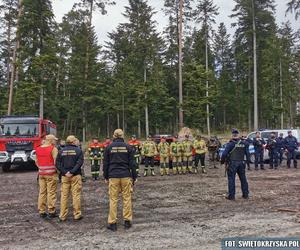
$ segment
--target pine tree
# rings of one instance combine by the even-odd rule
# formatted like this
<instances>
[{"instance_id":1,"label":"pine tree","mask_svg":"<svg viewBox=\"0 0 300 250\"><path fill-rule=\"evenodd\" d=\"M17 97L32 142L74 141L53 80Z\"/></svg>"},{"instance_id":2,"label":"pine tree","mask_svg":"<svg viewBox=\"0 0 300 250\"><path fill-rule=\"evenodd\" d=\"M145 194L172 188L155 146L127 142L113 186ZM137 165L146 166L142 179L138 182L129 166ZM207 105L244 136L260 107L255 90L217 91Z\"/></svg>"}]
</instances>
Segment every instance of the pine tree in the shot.
<instances>
[{"instance_id":1,"label":"pine tree","mask_svg":"<svg viewBox=\"0 0 300 250\"><path fill-rule=\"evenodd\" d=\"M218 9L216 5L214 5L213 0L199 0L199 1L196 7L195 14L196 22L201 24L202 26L201 28L204 35L205 47L205 68L208 73L209 70L209 40L211 36L212 28L212 26L215 22L215 16L218 15ZM207 102L206 107L207 130L209 137L210 135L210 106ZM208 99L209 95L209 82L207 79L206 84L206 96Z\"/></svg>"}]
</instances>

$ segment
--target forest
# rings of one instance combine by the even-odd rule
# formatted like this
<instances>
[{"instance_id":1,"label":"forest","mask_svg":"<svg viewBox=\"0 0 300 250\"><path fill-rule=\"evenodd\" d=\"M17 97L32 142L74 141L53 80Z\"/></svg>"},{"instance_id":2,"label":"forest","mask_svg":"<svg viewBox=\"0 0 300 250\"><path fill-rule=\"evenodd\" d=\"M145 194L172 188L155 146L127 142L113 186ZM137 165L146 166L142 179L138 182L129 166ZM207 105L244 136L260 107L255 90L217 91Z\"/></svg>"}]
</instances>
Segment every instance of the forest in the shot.
<instances>
[{"instance_id":1,"label":"forest","mask_svg":"<svg viewBox=\"0 0 300 250\"><path fill-rule=\"evenodd\" d=\"M122 12L126 20L109 33L107 41L100 45L93 23L95 15L108 15L107 6L116 4L111 0L75 0L73 6L59 23L56 19L51 0L0 0L0 116L10 114L16 115L31 114L40 115L56 123L61 137L71 134L78 135L81 139L110 135L115 127L123 128L128 135L135 133L139 137L144 137L150 133L175 133L184 125L205 134L229 131L233 127L249 131L261 128L287 128L300 126L300 30L294 30L290 22L276 23L276 5L274 0L235 0L235 6L231 13L234 34L229 33L224 23L216 23L216 17L223 11L211 0L164 0L163 10L154 9L147 0L129 0ZM300 0L286 0L286 10L296 20L300 20ZM158 32L154 14L158 11L162 11L168 23L163 32ZM180 82L182 82L182 94L180 99ZM179 121L180 111L183 115L183 121Z\"/></svg>"}]
</instances>

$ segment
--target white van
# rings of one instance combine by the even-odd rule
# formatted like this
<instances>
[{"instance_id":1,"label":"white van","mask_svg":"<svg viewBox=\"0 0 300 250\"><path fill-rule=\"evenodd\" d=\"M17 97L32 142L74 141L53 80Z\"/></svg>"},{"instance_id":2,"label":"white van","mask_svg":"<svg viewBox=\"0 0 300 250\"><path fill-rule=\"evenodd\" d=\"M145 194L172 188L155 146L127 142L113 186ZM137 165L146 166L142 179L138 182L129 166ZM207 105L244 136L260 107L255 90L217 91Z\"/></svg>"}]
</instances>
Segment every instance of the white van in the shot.
<instances>
[{"instance_id":1,"label":"white van","mask_svg":"<svg viewBox=\"0 0 300 250\"><path fill-rule=\"evenodd\" d=\"M267 142L267 141L269 138L271 133L273 132L277 135L275 136L278 137L280 133L284 133L283 134L284 139L287 135L288 137L288 131L292 131L292 135L296 137L298 141L298 145L297 156L298 159L300 156L300 152L299 148L300 144L300 129L277 129L269 130L270 129L266 130L258 131L261 133L261 137ZM256 137L255 136L256 131L254 132L249 133L247 137L252 140ZM269 159L269 157L268 150L265 150L264 157L264 159Z\"/></svg>"}]
</instances>

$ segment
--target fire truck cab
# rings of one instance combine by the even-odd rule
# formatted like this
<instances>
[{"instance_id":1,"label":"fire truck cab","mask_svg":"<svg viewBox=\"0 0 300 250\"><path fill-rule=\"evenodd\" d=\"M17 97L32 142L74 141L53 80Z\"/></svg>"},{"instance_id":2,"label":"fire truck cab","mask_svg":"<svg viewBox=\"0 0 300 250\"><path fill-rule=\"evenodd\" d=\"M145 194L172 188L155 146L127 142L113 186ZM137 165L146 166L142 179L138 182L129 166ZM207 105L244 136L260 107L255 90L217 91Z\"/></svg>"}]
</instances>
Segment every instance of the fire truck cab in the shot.
<instances>
[{"instance_id":1,"label":"fire truck cab","mask_svg":"<svg viewBox=\"0 0 300 250\"><path fill-rule=\"evenodd\" d=\"M8 171L12 165L19 165L30 164L35 165L35 149L40 145L47 134L52 134L56 135L56 125L48 120L42 119L36 116L4 116L0 118L0 165L4 172Z\"/></svg>"}]
</instances>

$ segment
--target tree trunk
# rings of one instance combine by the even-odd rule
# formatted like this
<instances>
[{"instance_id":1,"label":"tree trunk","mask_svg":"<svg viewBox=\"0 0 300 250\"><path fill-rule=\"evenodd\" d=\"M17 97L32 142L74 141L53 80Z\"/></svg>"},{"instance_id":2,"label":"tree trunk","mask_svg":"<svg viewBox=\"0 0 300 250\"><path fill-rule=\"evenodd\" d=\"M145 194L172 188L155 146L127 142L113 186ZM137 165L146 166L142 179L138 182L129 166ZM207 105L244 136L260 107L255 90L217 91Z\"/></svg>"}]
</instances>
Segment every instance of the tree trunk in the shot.
<instances>
[{"instance_id":1,"label":"tree trunk","mask_svg":"<svg viewBox=\"0 0 300 250\"><path fill-rule=\"evenodd\" d=\"M7 115L11 115L12 111L13 95L13 90L15 78L17 74L16 73L17 69L16 71L17 66L16 64L17 56L17 52L20 46L20 38L18 32L19 34L19 24L22 13L23 7L23 0L19 0L19 5L18 16L16 34L16 41L13 52L12 65L10 80L9 87L8 109Z\"/></svg>"},{"instance_id":2,"label":"tree trunk","mask_svg":"<svg viewBox=\"0 0 300 250\"><path fill-rule=\"evenodd\" d=\"M138 138L141 138L141 121L139 118L138 123Z\"/></svg>"},{"instance_id":3,"label":"tree trunk","mask_svg":"<svg viewBox=\"0 0 300 250\"><path fill-rule=\"evenodd\" d=\"M256 32L255 13L255 9L254 0L252 0L252 9L253 17L252 15L253 23L253 62L254 70L253 74L254 80L254 130L257 130L258 128L258 99L257 80L257 51Z\"/></svg>"},{"instance_id":4,"label":"tree trunk","mask_svg":"<svg viewBox=\"0 0 300 250\"><path fill-rule=\"evenodd\" d=\"M146 138L149 134L149 114L148 110L147 95L147 89L146 85L147 79L146 62L145 64L144 69L144 76L145 92L145 126Z\"/></svg>"},{"instance_id":5,"label":"tree trunk","mask_svg":"<svg viewBox=\"0 0 300 250\"><path fill-rule=\"evenodd\" d=\"M111 115L107 114L107 137L110 137L110 116Z\"/></svg>"},{"instance_id":6,"label":"tree trunk","mask_svg":"<svg viewBox=\"0 0 300 250\"><path fill-rule=\"evenodd\" d=\"M210 107L208 102L209 94L209 83L208 79L206 79L206 95L207 101L206 110L207 128L207 133L210 138L211 131L210 126ZM205 52L206 70L206 75L208 72L208 33L207 28L206 26L205 43ZM207 78L207 76L205 77Z\"/></svg>"},{"instance_id":7,"label":"tree trunk","mask_svg":"<svg viewBox=\"0 0 300 250\"><path fill-rule=\"evenodd\" d=\"M179 0L179 27L178 46L179 50L178 67L179 93L179 130L184 127L183 114L183 96L182 69L182 46L183 26L183 0Z\"/></svg>"},{"instance_id":8,"label":"tree trunk","mask_svg":"<svg viewBox=\"0 0 300 250\"><path fill-rule=\"evenodd\" d=\"M44 90L43 85L40 90L40 100L39 111L39 115L40 119L44 119Z\"/></svg>"},{"instance_id":9,"label":"tree trunk","mask_svg":"<svg viewBox=\"0 0 300 250\"><path fill-rule=\"evenodd\" d=\"M282 70L282 61L280 57L280 106L281 110L280 119L280 123L281 125L280 126L282 130L284 126L283 122L284 124L284 119L283 104L283 85Z\"/></svg>"}]
</instances>

